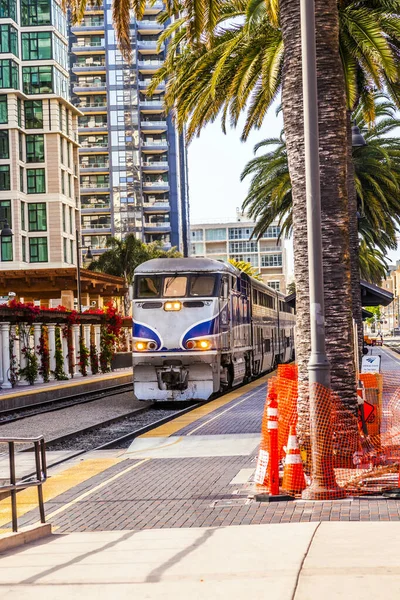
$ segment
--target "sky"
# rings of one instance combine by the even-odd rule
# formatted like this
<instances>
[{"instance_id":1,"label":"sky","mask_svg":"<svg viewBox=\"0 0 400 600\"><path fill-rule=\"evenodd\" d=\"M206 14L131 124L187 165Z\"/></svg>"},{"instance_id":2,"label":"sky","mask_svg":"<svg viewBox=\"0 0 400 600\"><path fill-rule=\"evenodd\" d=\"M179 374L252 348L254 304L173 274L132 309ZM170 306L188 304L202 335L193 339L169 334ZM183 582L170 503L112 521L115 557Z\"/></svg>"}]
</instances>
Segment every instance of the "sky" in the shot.
<instances>
[{"instance_id":1,"label":"sky","mask_svg":"<svg viewBox=\"0 0 400 600\"><path fill-rule=\"evenodd\" d=\"M202 132L199 138L194 139L188 147L189 191L191 223L235 219L237 207L241 207L249 186L250 178L246 178L244 182L240 182L240 175L246 163L254 157L253 149L255 144L268 137L279 137L282 127L282 115L276 116L274 107L272 107L265 119L261 130L253 131L246 142L240 142L240 136L244 121L242 117L237 129L231 129L224 135L219 121L207 126ZM388 261L393 264L400 259L400 245L397 250L388 253ZM288 254L289 262L292 263L291 250L289 242Z\"/></svg>"}]
</instances>

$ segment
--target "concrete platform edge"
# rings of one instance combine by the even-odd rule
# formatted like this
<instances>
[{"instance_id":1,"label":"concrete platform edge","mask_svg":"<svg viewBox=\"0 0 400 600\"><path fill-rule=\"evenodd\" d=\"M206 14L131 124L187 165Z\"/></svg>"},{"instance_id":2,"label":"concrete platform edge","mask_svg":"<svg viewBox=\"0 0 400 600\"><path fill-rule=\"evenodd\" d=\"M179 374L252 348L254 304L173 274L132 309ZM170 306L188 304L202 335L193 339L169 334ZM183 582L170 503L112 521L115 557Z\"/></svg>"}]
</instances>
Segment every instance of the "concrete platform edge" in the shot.
<instances>
[{"instance_id":1,"label":"concrete platform edge","mask_svg":"<svg viewBox=\"0 0 400 600\"><path fill-rule=\"evenodd\" d=\"M52 535L52 527L50 523L46 523L38 526L35 525L23 528L20 531L0 534L0 553L3 553L13 549L17 548L46 537Z\"/></svg>"}]
</instances>

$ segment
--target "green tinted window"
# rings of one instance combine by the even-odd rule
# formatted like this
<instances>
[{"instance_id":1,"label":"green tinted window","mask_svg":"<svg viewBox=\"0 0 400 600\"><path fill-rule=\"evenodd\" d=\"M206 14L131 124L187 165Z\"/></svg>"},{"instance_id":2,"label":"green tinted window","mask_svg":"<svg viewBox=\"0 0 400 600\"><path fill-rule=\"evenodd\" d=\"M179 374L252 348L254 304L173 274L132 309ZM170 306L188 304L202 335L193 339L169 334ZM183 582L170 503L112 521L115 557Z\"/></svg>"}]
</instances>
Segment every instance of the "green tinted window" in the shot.
<instances>
[{"instance_id":1,"label":"green tinted window","mask_svg":"<svg viewBox=\"0 0 400 600\"><path fill-rule=\"evenodd\" d=\"M28 205L28 217L29 231L47 231L46 203L33 203Z\"/></svg>"},{"instance_id":2,"label":"green tinted window","mask_svg":"<svg viewBox=\"0 0 400 600\"><path fill-rule=\"evenodd\" d=\"M31 32L27 33L22 33L22 60L44 60L52 58L52 36L51 32Z\"/></svg>"},{"instance_id":3,"label":"green tinted window","mask_svg":"<svg viewBox=\"0 0 400 600\"><path fill-rule=\"evenodd\" d=\"M34 194L45 193L46 189L45 188L45 169L27 169L27 194Z\"/></svg>"},{"instance_id":4,"label":"green tinted window","mask_svg":"<svg viewBox=\"0 0 400 600\"><path fill-rule=\"evenodd\" d=\"M12 60L0 60L0 88L10 88L19 89L19 80L18 67L17 63Z\"/></svg>"},{"instance_id":5,"label":"green tinted window","mask_svg":"<svg viewBox=\"0 0 400 600\"><path fill-rule=\"evenodd\" d=\"M17 30L12 25L6 24L2 24L0 27L0 53L11 53L18 57L18 47Z\"/></svg>"},{"instance_id":6,"label":"green tinted window","mask_svg":"<svg viewBox=\"0 0 400 600\"><path fill-rule=\"evenodd\" d=\"M30 262L34 263L35 262L48 262L48 251L47 238L43 237L38 238L29 238L29 254Z\"/></svg>"},{"instance_id":7,"label":"green tinted window","mask_svg":"<svg viewBox=\"0 0 400 600\"><path fill-rule=\"evenodd\" d=\"M21 229L24 230L26 229L25 222L25 208L26 204L25 202L21 202L20 206L21 214Z\"/></svg>"},{"instance_id":8,"label":"green tinted window","mask_svg":"<svg viewBox=\"0 0 400 600\"><path fill-rule=\"evenodd\" d=\"M33 67L22 67L23 88L24 94L44 94L53 92L52 77L52 66L37 66Z\"/></svg>"},{"instance_id":9,"label":"green tinted window","mask_svg":"<svg viewBox=\"0 0 400 600\"><path fill-rule=\"evenodd\" d=\"M17 98L17 110L18 126L21 127L22 127L22 102L20 98Z\"/></svg>"},{"instance_id":10,"label":"green tinted window","mask_svg":"<svg viewBox=\"0 0 400 600\"><path fill-rule=\"evenodd\" d=\"M16 0L0 0L0 18L10 18L14 20L16 23L17 19L17 11Z\"/></svg>"},{"instance_id":11,"label":"green tinted window","mask_svg":"<svg viewBox=\"0 0 400 600\"><path fill-rule=\"evenodd\" d=\"M34 101L25 101L25 127L28 129L32 129L36 128L43 129L43 107L42 100L36 100Z\"/></svg>"},{"instance_id":12,"label":"green tinted window","mask_svg":"<svg viewBox=\"0 0 400 600\"><path fill-rule=\"evenodd\" d=\"M0 222L3 224L6 220L10 226L11 229L12 227L12 217L11 204L11 200L1 200L0 203Z\"/></svg>"},{"instance_id":13,"label":"green tinted window","mask_svg":"<svg viewBox=\"0 0 400 600\"><path fill-rule=\"evenodd\" d=\"M0 165L0 191L6 190L10 190L10 166L8 165Z\"/></svg>"},{"instance_id":14,"label":"green tinted window","mask_svg":"<svg viewBox=\"0 0 400 600\"><path fill-rule=\"evenodd\" d=\"M26 253L26 237L24 236L22 236L22 258L23 262L27 262Z\"/></svg>"},{"instance_id":15,"label":"green tinted window","mask_svg":"<svg viewBox=\"0 0 400 600\"><path fill-rule=\"evenodd\" d=\"M26 162L44 162L44 134L35 134L31 135L26 135Z\"/></svg>"},{"instance_id":16,"label":"green tinted window","mask_svg":"<svg viewBox=\"0 0 400 600\"><path fill-rule=\"evenodd\" d=\"M3 262L6 261L11 261L13 260L13 256L12 237L8 237L2 236L1 239L1 259Z\"/></svg>"},{"instance_id":17,"label":"green tinted window","mask_svg":"<svg viewBox=\"0 0 400 600\"><path fill-rule=\"evenodd\" d=\"M23 26L36 25L51 24L51 4L50 0L21 0L21 25Z\"/></svg>"},{"instance_id":18,"label":"green tinted window","mask_svg":"<svg viewBox=\"0 0 400 600\"><path fill-rule=\"evenodd\" d=\"M0 95L0 124L4 124L8 123L8 114L7 101L7 97L6 95L2 95L1 97Z\"/></svg>"},{"instance_id":19,"label":"green tinted window","mask_svg":"<svg viewBox=\"0 0 400 600\"><path fill-rule=\"evenodd\" d=\"M0 130L0 159L8 159L9 157L9 135L8 130Z\"/></svg>"}]
</instances>

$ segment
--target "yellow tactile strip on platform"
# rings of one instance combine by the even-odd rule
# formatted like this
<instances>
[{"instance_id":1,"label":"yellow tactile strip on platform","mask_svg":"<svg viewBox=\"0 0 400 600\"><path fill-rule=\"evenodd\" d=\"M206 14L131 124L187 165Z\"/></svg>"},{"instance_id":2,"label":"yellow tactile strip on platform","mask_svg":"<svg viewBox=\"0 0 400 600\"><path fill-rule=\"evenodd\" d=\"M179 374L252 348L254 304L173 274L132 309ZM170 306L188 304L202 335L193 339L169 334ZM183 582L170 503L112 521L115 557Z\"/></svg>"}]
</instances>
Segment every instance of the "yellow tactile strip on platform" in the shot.
<instances>
[{"instance_id":1,"label":"yellow tactile strip on platform","mask_svg":"<svg viewBox=\"0 0 400 600\"><path fill-rule=\"evenodd\" d=\"M185 427L192 424L203 417L226 405L239 398L245 394L267 382L269 378L275 375L275 371L254 381L213 401L203 405L198 408L179 417L163 425L144 434L139 437L168 437L173 435Z\"/></svg>"},{"instance_id":2,"label":"yellow tactile strip on platform","mask_svg":"<svg viewBox=\"0 0 400 600\"><path fill-rule=\"evenodd\" d=\"M73 466L50 477L43 486L43 494L45 502L49 501L89 479L101 473L120 462L123 459L113 458L106 459L89 459L81 462ZM31 487L17 493L17 503L18 519L30 511L38 508L38 495L36 487ZM2 527L11 521L11 498L5 498L0 503L0 527Z\"/></svg>"}]
</instances>

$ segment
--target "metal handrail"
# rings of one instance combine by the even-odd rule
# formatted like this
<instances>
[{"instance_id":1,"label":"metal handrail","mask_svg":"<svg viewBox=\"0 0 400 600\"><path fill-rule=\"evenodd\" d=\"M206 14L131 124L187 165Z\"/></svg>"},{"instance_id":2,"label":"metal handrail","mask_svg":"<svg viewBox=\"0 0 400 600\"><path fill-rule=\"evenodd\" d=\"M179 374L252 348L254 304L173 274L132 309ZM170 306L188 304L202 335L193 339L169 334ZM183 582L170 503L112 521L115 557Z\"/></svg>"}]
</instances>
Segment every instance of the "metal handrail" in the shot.
<instances>
[{"instance_id":1,"label":"metal handrail","mask_svg":"<svg viewBox=\"0 0 400 600\"><path fill-rule=\"evenodd\" d=\"M39 436L32 438L14 438L0 437L0 443L7 443L8 447L10 474L10 484L4 485L0 485L0 492L10 492L11 499L12 521L12 528L13 532L18 532L17 501L17 491L34 486L38 487L38 501L41 523L45 523L45 515L42 484L47 480L47 469L44 436ZM34 443L35 465L36 476L25 480L21 480L17 482L15 462L15 443Z\"/></svg>"}]
</instances>

